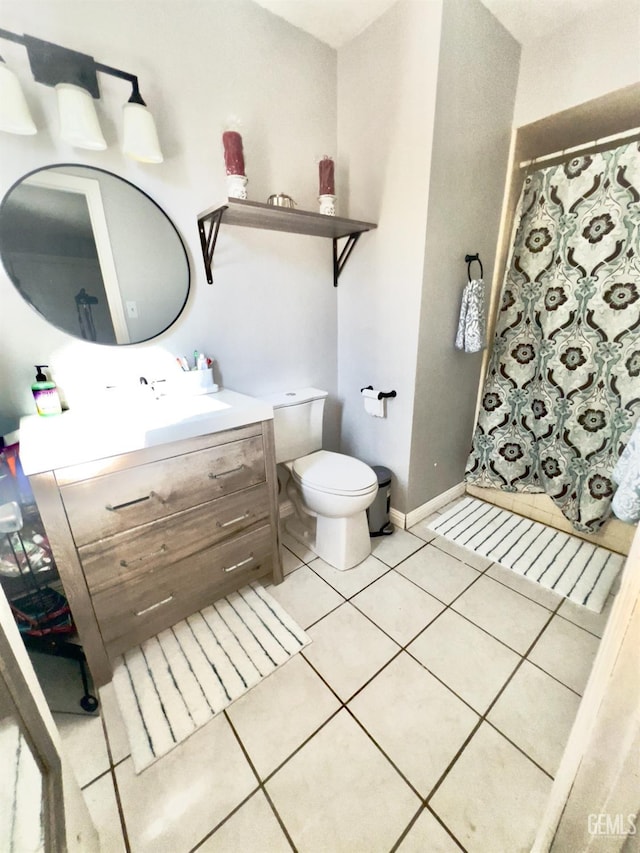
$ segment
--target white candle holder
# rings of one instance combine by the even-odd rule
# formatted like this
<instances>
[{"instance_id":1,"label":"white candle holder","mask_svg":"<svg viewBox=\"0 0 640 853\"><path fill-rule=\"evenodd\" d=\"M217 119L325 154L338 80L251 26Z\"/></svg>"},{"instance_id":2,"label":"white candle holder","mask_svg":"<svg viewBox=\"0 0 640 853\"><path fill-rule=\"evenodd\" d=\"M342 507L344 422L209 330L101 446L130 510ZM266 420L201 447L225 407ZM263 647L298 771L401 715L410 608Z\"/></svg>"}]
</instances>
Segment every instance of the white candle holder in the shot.
<instances>
[{"instance_id":1,"label":"white candle holder","mask_svg":"<svg viewBox=\"0 0 640 853\"><path fill-rule=\"evenodd\" d=\"M246 187L248 180L245 175L238 175L230 174L226 176L227 178L227 190L228 198L247 199L247 192Z\"/></svg>"},{"instance_id":2,"label":"white candle holder","mask_svg":"<svg viewBox=\"0 0 640 853\"><path fill-rule=\"evenodd\" d=\"M335 195L327 194L323 194L318 197L319 205L319 213L326 215L335 216Z\"/></svg>"}]
</instances>

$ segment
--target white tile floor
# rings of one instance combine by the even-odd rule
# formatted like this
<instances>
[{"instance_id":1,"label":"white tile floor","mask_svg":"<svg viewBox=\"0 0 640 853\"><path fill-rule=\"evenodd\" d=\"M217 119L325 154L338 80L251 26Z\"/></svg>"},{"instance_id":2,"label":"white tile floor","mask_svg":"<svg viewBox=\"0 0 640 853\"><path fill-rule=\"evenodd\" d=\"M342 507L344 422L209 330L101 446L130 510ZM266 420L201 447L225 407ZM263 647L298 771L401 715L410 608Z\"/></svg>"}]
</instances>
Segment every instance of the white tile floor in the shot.
<instances>
[{"instance_id":1,"label":"white tile floor","mask_svg":"<svg viewBox=\"0 0 640 853\"><path fill-rule=\"evenodd\" d=\"M63 716L62 735L107 853L118 851L264 853L292 850L325 853L476 851L529 851L612 603L597 616L435 536L423 521L409 531L396 530L393 536L375 540L372 556L351 572L339 573L285 536L287 577L281 586L267 588L314 639L311 645L144 773L135 775L111 686L101 691L102 717L109 753L97 719Z\"/></svg>"}]
</instances>

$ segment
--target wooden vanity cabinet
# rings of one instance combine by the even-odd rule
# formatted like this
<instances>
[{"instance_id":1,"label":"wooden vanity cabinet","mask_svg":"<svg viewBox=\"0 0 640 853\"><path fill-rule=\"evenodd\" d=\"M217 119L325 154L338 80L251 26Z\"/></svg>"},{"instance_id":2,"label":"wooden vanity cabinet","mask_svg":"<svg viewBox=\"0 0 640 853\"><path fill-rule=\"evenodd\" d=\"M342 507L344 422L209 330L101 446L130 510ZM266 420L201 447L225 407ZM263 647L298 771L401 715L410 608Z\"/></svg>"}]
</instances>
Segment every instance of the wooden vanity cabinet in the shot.
<instances>
[{"instance_id":1,"label":"wooden vanity cabinet","mask_svg":"<svg viewBox=\"0 0 640 853\"><path fill-rule=\"evenodd\" d=\"M272 420L257 423L30 476L31 483L94 680L100 686L111 680L113 660L120 654L251 581L263 578L279 583L282 579L278 528L277 491Z\"/></svg>"}]
</instances>

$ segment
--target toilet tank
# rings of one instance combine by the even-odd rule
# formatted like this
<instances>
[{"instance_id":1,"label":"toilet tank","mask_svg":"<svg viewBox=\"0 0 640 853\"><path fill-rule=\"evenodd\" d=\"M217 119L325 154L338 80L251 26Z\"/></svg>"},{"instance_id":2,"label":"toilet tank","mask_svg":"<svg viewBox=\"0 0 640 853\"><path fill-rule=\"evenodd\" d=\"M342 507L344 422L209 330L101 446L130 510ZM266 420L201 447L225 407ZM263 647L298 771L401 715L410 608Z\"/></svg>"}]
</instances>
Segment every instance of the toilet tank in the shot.
<instances>
[{"instance_id":1,"label":"toilet tank","mask_svg":"<svg viewBox=\"0 0 640 853\"><path fill-rule=\"evenodd\" d=\"M293 460L322 449L322 432L324 403L328 392L310 387L267 395L264 399L272 405L274 410L274 425L276 462L279 463Z\"/></svg>"}]
</instances>

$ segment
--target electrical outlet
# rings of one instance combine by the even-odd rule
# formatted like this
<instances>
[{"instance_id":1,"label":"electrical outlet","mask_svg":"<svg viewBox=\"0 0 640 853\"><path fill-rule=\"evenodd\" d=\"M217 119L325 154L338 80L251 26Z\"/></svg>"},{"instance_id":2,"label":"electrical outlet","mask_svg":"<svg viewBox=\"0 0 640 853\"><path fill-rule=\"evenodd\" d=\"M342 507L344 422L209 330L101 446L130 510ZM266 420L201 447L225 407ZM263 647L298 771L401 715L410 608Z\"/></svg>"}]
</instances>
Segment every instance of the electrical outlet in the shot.
<instances>
[{"instance_id":1,"label":"electrical outlet","mask_svg":"<svg viewBox=\"0 0 640 853\"><path fill-rule=\"evenodd\" d=\"M138 317L137 303L134 301L126 301L126 309L128 318L133 319L137 319Z\"/></svg>"}]
</instances>

